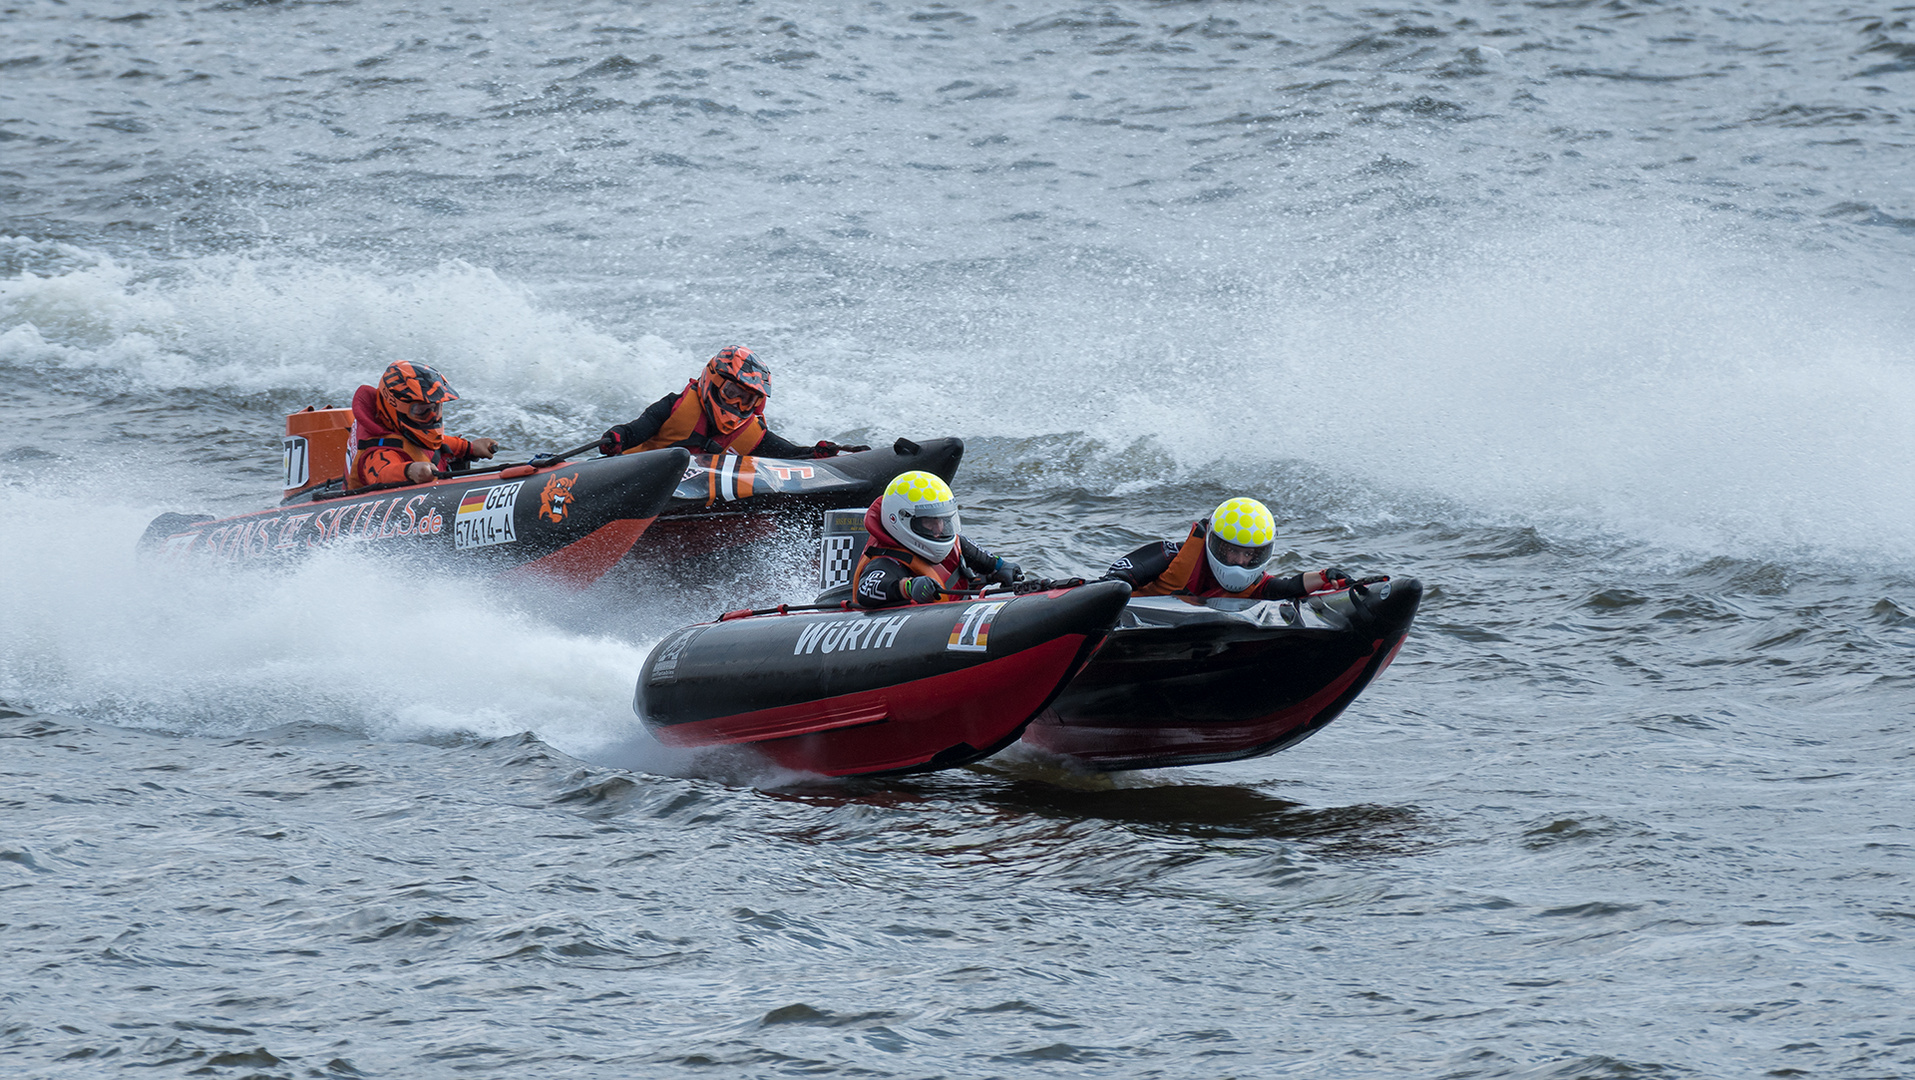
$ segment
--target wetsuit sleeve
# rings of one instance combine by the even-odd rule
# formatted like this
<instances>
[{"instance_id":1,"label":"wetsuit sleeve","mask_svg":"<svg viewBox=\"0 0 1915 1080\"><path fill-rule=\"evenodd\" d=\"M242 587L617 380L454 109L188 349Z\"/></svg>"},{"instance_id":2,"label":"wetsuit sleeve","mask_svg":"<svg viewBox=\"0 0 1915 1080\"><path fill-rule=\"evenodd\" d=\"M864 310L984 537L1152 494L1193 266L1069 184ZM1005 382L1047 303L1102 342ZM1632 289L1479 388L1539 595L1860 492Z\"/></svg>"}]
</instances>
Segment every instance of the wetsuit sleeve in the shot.
<instances>
[{"instance_id":1,"label":"wetsuit sleeve","mask_svg":"<svg viewBox=\"0 0 1915 1080\"><path fill-rule=\"evenodd\" d=\"M1259 597L1266 600L1293 599L1306 595L1302 573L1280 578L1266 574Z\"/></svg>"},{"instance_id":2,"label":"wetsuit sleeve","mask_svg":"<svg viewBox=\"0 0 1915 1080\"><path fill-rule=\"evenodd\" d=\"M448 462L467 460L471 458L471 444L469 440L463 437L448 434L443 437L442 452Z\"/></svg>"},{"instance_id":3,"label":"wetsuit sleeve","mask_svg":"<svg viewBox=\"0 0 1915 1080\"><path fill-rule=\"evenodd\" d=\"M652 404L638 417L624 424L616 425L614 429L620 432L623 446L630 449L655 436L669 417L680 393L670 393Z\"/></svg>"},{"instance_id":4,"label":"wetsuit sleeve","mask_svg":"<svg viewBox=\"0 0 1915 1080\"><path fill-rule=\"evenodd\" d=\"M406 466L411 463L411 458L397 448L379 447L368 451L361 470L368 485L405 481Z\"/></svg>"},{"instance_id":5,"label":"wetsuit sleeve","mask_svg":"<svg viewBox=\"0 0 1915 1080\"><path fill-rule=\"evenodd\" d=\"M803 446L793 443L767 429L765 434L752 452L752 456L789 459L813 459L822 456L815 445Z\"/></svg>"},{"instance_id":6,"label":"wetsuit sleeve","mask_svg":"<svg viewBox=\"0 0 1915 1080\"><path fill-rule=\"evenodd\" d=\"M962 554L962 559L970 577L976 578L993 571L998 558L975 544L966 537L959 535L959 547Z\"/></svg>"},{"instance_id":7,"label":"wetsuit sleeve","mask_svg":"<svg viewBox=\"0 0 1915 1080\"><path fill-rule=\"evenodd\" d=\"M900 605L908 602L902 583L912 575L908 567L894 559L874 556L865 566L854 587L854 603L861 608L880 608Z\"/></svg>"},{"instance_id":8,"label":"wetsuit sleeve","mask_svg":"<svg viewBox=\"0 0 1915 1080\"><path fill-rule=\"evenodd\" d=\"M1181 549L1182 541L1157 541L1143 546L1122 557L1112 564L1105 578L1125 581L1135 589L1148 585L1164 573Z\"/></svg>"}]
</instances>

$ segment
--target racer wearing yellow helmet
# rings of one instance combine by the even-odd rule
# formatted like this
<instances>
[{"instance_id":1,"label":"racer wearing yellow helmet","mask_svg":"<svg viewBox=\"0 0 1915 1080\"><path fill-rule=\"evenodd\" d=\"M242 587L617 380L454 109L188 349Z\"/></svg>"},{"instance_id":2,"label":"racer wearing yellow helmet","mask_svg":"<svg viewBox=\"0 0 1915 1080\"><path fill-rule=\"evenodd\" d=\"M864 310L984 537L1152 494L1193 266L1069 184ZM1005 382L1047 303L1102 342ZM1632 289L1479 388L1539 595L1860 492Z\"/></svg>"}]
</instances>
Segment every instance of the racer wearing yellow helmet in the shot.
<instances>
[{"instance_id":1,"label":"racer wearing yellow helmet","mask_svg":"<svg viewBox=\"0 0 1915 1080\"><path fill-rule=\"evenodd\" d=\"M377 387L359 386L352 400L353 426L350 444L353 450L346 478L348 490L381 483L429 481L450 464L475 458L491 458L498 443L490 438L469 439L444 433L441 405L460 398L445 379L430 366L412 361L398 361L387 366Z\"/></svg>"},{"instance_id":2,"label":"racer wearing yellow helmet","mask_svg":"<svg viewBox=\"0 0 1915 1080\"><path fill-rule=\"evenodd\" d=\"M908 471L897 476L867 510L864 523L869 537L853 576L855 605L866 608L880 608L909 603L932 603L941 599L940 589L975 588L988 581L1011 586L1021 574L1017 564L989 553L961 535L957 498L940 477L924 471Z\"/></svg>"},{"instance_id":3,"label":"racer wearing yellow helmet","mask_svg":"<svg viewBox=\"0 0 1915 1080\"><path fill-rule=\"evenodd\" d=\"M1194 523L1185 540L1157 542L1143 546L1114 562L1106 577L1129 582L1135 596L1165 595L1286 599L1345 585L1351 578L1346 572L1333 568L1277 578L1266 572L1276 537L1275 519L1263 502L1239 496L1220 504L1209 516Z\"/></svg>"},{"instance_id":4,"label":"racer wearing yellow helmet","mask_svg":"<svg viewBox=\"0 0 1915 1080\"><path fill-rule=\"evenodd\" d=\"M666 447L685 447L695 454L734 454L787 459L814 459L867 450L869 446L837 444L824 439L811 446L797 445L768 430L763 414L769 397L770 372L751 350L741 345L721 349L683 390L665 395L632 421L609 428L600 439L599 453L608 456Z\"/></svg>"}]
</instances>

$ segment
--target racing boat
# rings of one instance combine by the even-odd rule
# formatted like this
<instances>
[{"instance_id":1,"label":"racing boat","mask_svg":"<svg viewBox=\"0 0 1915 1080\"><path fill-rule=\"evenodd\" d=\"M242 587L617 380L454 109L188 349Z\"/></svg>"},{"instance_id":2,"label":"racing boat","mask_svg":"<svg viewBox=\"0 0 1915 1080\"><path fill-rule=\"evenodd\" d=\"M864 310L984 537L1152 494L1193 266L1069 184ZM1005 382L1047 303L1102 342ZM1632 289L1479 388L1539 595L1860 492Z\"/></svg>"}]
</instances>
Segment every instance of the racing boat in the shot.
<instances>
[{"instance_id":1,"label":"racing boat","mask_svg":"<svg viewBox=\"0 0 1915 1080\"><path fill-rule=\"evenodd\" d=\"M1023 742L1088 768L1114 771L1223 762L1273 754L1310 736L1337 717L1396 656L1408 632L1423 592L1420 581L1376 579L1354 588L1314 594L1299 601L1131 597L1106 643L1045 711L1024 730ZM820 547L820 600L848 594L852 573L868 537L860 511L826 511Z\"/></svg>"},{"instance_id":2,"label":"racing boat","mask_svg":"<svg viewBox=\"0 0 1915 1080\"><path fill-rule=\"evenodd\" d=\"M781 608L732 614L674 631L653 648L641 670L633 707L660 743L681 748L750 744L779 766L813 775L842 776L913 772L953 767L981 759L1009 744L1045 708L1104 640L1125 604L1130 588L1119 581L1072 588L996 595L879 610Z\"/></svg>"},{"instance_id":3,"label":"racing boat","mask_svg":"<svg viewBox=\"0 0 1915 1080\"><path fill-rule=\"evenodd\" d=\"M279 507L233 517L168 512L151 522L138 548L167 562L255 563L294 557L340 543L401 557L427 559L457 569L582 585L598 579L629 550L667 504L689 461L688 451L675 449L569 463L561 456L451 473L422 484L380 484L347 491L343 483L349 410L308 410L290 415L285 443L286 495Z\"/></svg>"},{"instance_id":4,"label":"racing boat","mask_svg":"<svg viewBox=\"0 0 1915 1080\"><path fill-rule=\"evenodd\" d=\"M959 438L940 438L918 443L900 437L892 446L819 459L785 459L731 455L694 455L637 555L666 561L725 550L771 536L782 526L805 520L816 511L868 506L898 474L912 469L932 472L948 482L955 473L965 448Z\"/></svg>"},{"instance_id":5,"label":"racing boat","mask_svg":"<svg viewBox=\"0 0 1915 1080\"><path fill-rule=\"evenodd\" d=\"M1416 579L1404 578L1312 595L1299 601L1194 600L1172 597L1131 598L1102 649L1022 735L1023 743L1098 770L1115 771L1224 762L1271 754L1296 744L1334 720L1395 658L1409 629L1424 590Z\"/></svg>"}]
</instances>

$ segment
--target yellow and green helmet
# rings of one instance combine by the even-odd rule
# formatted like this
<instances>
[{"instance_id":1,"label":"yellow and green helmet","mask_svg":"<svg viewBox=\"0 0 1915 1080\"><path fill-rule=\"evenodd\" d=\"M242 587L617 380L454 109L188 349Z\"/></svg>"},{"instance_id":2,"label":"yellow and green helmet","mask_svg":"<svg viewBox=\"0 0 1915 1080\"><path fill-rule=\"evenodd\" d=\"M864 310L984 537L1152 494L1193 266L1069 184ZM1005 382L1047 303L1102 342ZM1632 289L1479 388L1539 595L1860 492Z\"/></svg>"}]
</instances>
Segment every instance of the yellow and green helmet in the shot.
<instances>
[{"instance_id":1,"label":"yellow and green helmet","mask_svg":"<svg viewBox=\"0 0 1915 1080\"><path fill-rule=\"evenodd\" d=\"M898 542L927 560L940 561L949 554L956 542L959 530L958 506L954 494L946 482L934 474L914 469L898 475L887 487L881 501L880 515L886 530Z\"/></svg>"},{"instance_id":2,"label":"yellow and green helmet","mask_svg":"<svg viewBox=\"0 0 1915 1080\"><path fill-rule=\"evenodd\" d=\"M1248 497L1236 497L1221 504L1210 514L1206 555L1212 574L1224 589L1235 592L1249 588L1260 579L1274 547L1275 519L1264 503Z\"/></svg>"}]
</instances>

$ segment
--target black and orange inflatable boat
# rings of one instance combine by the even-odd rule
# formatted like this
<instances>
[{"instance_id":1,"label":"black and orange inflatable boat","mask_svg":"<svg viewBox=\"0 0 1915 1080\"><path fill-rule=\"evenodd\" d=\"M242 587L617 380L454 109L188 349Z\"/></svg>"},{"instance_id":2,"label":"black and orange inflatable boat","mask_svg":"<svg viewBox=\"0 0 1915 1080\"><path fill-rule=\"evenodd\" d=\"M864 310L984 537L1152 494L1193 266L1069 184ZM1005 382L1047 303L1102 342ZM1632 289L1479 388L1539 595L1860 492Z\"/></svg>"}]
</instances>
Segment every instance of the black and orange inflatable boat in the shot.
<instances>
[{"instance_id":1,"label":"black and orange inflatable boat","mask_svg":"<svg viewBox=\"0 0 1915 1080\"><path fill-rule=\"evenodd\" d=\"M634 708L658 741L677 748L749 745L779 766L805 774L843 776L916 772L959 766L988 756L1015 740L1102 644L1130 595L1127 584L1106 582L1065 589L1002 594L879 610L773 610L735 613L673 632L652 649L639 676Z\"/></svg>"},{"instance_id":2,"label":"black and orange inflatable boat","mask_svg":"<svg viewBox=\"0 0 1915 1080\"><path fill-rule=\"evenodd\" d=\"M891 446L816 459L786 459L731 455L694 455L661 518L666 520L768 513L807 514L814 511L868 506L899 473L913 470L928 471L950 482L962 458L964 447L960 438L938 438L919 443L900 438Z\"/></svg>"},{"instance_id":3,"label":"black and orange inflatable boat","mask_svg":"<svg viewBox=\"0 0 1915 1080\"><path fill-rule=\"evenodd\" d=\"M965 447L959 438L937 438L918 443L901 437L891 446L819 459L785 459L730 455L693 455L671 498L634 557L666 566L685 558L709 554L768 539L787 528L813 529L818 511L855 508L861 513L902 471L928 471L949 482L958 468Z\"/></svg>"},{"instance_id":4,"label":"black and orange inflatable boat","mask_svg":"<svg viewBox=\"0 0 1915 1080\"><path fill-rule=\"evenodd\" d=\"M555 457L444 474L423 484L383 484L348 490L343 486L350 410L328 409L291 414L284 446L286 493L279 507L227 518L169 512L152 521L139 543L140 551L169 562L260 563L298 557L318 548L341 545L466 571L585 585L601 576L626 553L666 507L690 462L687 450L673 449L571 462Z\"/></svg>"}]
</instances>

